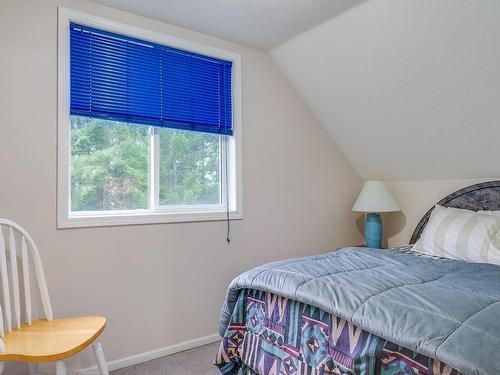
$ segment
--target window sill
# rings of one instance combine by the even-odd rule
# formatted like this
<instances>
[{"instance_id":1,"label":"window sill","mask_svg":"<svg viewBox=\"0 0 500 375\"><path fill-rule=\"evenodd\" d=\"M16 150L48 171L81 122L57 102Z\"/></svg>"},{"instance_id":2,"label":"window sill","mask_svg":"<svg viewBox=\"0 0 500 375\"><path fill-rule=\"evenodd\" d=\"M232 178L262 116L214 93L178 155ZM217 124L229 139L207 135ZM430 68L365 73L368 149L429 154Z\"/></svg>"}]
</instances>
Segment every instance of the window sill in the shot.
<instances>
[{"instance_id":1,"label":"window sill","mask_svg":"<svg viewBox=\"0 0 500 375\"><path fill-rule=\"evenodd\" d=\"M59 229L110 226L135 225L153 224L174 223L199 222L212 221L222 221L226 220L226 212L221 211L215 212L172 212L168 213L164 212L140 211L133 212L129 211L125 213L89 213L88 215L82 214L73 214L67 217L59 218L57 228ZM232 211L230 214L230 220L239 220L243 219L242 213L238 211Z\"/></svg>"}]
</instances>

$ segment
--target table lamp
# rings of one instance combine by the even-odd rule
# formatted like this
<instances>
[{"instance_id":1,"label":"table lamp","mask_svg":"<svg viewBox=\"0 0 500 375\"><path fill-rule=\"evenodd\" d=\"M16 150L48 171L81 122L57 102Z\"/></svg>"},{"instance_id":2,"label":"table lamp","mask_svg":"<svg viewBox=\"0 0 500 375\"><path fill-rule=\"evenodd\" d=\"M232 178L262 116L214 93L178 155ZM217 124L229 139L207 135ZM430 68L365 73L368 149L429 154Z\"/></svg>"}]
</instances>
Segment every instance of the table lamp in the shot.
<instances>
[{"instance_id":1,"label":"table lamp","mask_svg":"<svg viewBox=\"0 0 500 375\"><path fill-rule=\"evenodd\" d=\"M353 211L366 213L364 232L366 246L372 248L381 248L383 235L383 226L380 214L382 212L391 212L400 211L399 205L383 181L366 181L352 209Z\"/></svg>"}]
</instances>

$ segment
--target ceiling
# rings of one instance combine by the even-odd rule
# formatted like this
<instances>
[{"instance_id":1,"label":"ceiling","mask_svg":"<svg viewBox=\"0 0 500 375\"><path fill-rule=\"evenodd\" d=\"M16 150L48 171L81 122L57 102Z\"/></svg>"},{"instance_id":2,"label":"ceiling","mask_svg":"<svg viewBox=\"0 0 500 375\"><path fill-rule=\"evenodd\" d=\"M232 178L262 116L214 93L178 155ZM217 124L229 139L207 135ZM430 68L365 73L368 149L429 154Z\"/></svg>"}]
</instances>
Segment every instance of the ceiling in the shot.
<instances>
[{"instance_id":1,"label":"ceiling","mask_svg":"<svg viewBox=\"0 0 500 375\"><path fill-rule=\"evenodd\" d=\"M500 24L500 0L467 1L440 0L401 1L397 0L91 0L98 3L242 44L270 51L270 55L363 179L404 180L500 177Z\"/></svg>"},{"instance_id":2,"label":"ceiling","mask_svg":"<svg viewBox=\"0 0 500 375\"><path fill-rule=\"evenodd\" d=\"M361 176L365 179L404 180L500 177L500 0L469 1L439 0L400 1L396 0L372 0L364 3L279 46L270 53L272 57Z\"/></svg>"},{"instance_id":3,"label":"ceiling","mask_svg":"<svg viewBox=\"0 0 500 375\"><path fill-rule=\"evenodd\" d=\"M295 36L360 3L365 0L141 0L90 0L93 2L119 9L221 38L241 44L265 50L269 50Z\"/></svg>"}]
</instances>

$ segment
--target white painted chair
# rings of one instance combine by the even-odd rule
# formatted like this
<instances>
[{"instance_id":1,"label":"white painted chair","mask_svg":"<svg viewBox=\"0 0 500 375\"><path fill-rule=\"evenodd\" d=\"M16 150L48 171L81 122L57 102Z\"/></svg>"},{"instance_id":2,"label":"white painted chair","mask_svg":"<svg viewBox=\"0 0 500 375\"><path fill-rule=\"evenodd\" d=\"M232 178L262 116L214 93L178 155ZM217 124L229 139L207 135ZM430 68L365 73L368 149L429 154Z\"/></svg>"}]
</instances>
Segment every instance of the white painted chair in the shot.
<instances>
[{"instance_id":1,"label":"white painted chair","mask_svg":"<svg viewBox=\"0 0 500 375\"><path fill-rule=\"evenodd\" d=\"M95 341L105 329L106 321L103 317L92 316L58 319L54 319L40 255L34 242L28 233L19 225L9 220L0 219L0 275L2 298L0 305L0 375L3 371L5 361L15 361L28 362L30 375L37 374L37 363L48 362L56 362L56 375L65 375L67 371L64 360L74 355L91 344L93 349L98 366L101 375L108 375L108 370L102 347L99 342ZM40 293L45 319L32 320L30 273L32 268Z\"/></svg>"}]
</instances>

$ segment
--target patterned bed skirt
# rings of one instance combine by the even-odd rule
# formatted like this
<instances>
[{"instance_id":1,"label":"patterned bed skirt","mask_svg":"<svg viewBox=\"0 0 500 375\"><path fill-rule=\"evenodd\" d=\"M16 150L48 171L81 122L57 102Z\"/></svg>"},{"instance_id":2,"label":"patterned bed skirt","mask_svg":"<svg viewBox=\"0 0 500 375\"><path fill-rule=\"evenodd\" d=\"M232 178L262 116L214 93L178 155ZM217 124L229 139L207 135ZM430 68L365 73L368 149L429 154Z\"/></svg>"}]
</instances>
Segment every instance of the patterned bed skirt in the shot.
<instances>
[{"instance_id":1,"label":"patterned bed skirt","mask_svg":"<svg viewBox=\"0 0 500 375\"><path fill-rule=\"evenodd\" d=\"M365 331L344 320L313 306L261 291L245 289L240 294L229 325L219 347L214 363L224 375L403 375L463 375L446 364L397 345Z\"/></svg>"}]
</instances>

